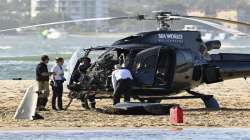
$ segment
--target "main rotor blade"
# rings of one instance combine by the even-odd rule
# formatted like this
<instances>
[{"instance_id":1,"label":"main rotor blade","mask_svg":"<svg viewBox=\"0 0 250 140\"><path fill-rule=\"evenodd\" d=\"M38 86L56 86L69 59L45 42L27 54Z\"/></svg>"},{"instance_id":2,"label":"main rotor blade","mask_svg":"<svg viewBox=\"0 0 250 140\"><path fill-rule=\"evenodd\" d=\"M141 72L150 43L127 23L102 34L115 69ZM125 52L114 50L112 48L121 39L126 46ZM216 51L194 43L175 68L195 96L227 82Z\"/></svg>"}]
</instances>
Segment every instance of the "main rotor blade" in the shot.
<instances>
[{"instance_id":1,"label":"main rotor blade","mask_svg":"<svg viewBox=\"0 0 250 140\"><path fill-rule=\"evenodd\" d=\"M23 29L27 29L37 27L41 27L53 25L57 25L71 23L85 22L90 21L106 21L111 20L126 19L133 19L138 17L134 17L124 16L122 17L110 17L98 18L94 18L82 19L70 20L64 21L54 22L39 24L32 25L19 27L12 28L1 30L0 31L1 32L11 31Z\"/></svg>"},{"instance_id":2,"label":"main rotor blade","mask_svg":"<svg viewBox=\"0 0 250 140\"><path fill-rule=\"evenodd\" d=\"M226 32L231 34L235 34L241 36L250 36L247 34L234 29L226 28L225 26L212 22L198 19L194 18L190 18L185 16L171 16L171 18L176 19L184 19L197 22L208 25L210 26Z\"/></svg>"},{"instance_id":3,"label":"main rotor blade","mask_svg":"<svg viewBox=\"0 0 250 140\"><path fill-rule=\"evenodd\" d=\"M226 19L219 18L213 17L209 17L195 16L183 16L181 17L194 18L208 20L212 20L224 22L234 24L242 25L246 26L250 26L250 23L245 22L237 21Z\"/></svg>"}]
</instances>

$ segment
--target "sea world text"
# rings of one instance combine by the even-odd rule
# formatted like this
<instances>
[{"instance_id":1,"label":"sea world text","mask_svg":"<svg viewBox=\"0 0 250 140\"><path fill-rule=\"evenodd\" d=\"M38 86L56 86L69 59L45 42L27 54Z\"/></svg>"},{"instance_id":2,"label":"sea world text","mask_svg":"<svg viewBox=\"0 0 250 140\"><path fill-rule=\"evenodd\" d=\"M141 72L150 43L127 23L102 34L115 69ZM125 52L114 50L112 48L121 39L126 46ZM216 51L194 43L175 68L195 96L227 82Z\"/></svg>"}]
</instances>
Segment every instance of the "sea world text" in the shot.
<instances>
[{"instance_id":1,"label":"sea world text","mask_svg":"<svg viewBox=\"0 0 250 140\"><path fill-rule=\"evenodd\" d=\"M183 35L181 34L158 34L158 38L161 39L169 39L182 40L183 39Z\"/></svg>"}]
</instances>

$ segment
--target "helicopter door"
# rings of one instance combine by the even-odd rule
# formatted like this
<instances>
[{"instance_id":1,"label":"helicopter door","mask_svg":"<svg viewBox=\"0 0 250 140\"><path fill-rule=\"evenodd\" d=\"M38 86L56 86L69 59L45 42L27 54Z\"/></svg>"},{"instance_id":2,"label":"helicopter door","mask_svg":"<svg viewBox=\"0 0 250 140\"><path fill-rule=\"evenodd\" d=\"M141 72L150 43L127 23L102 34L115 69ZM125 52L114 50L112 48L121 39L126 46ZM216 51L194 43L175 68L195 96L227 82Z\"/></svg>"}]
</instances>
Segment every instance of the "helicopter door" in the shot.
<instances>
[{"instance_id":1,"label":"helicopter door","mask_svg":"<svg viewBox=\"0 0 250 140\"><path fill-rule=\"evenodd\" d=\"M151 86L154 84L155 74L156 72L159 55L161 48L162 47L154 47L152 48L151 48L144 50L140 52L136 55L133 67L133 71L135 79L140 85L146 85Z\"/></svg>"}]
</instances>

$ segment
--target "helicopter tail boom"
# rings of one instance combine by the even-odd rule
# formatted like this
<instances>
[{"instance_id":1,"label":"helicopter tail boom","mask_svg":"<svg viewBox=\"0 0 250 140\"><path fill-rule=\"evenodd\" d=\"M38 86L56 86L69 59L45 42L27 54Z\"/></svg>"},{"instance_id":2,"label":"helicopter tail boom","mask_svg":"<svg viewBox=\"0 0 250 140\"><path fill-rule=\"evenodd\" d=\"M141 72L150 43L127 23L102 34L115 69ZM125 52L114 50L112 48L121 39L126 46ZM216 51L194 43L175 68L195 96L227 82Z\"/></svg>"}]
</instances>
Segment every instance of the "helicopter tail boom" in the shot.
<instances>
[{"instance_id":1,"label":"helicopter tail boom","mask_svg":"<svg viewBox=\"0 0 250 140\"><path fill-rule=\"evenodd\" d=\"M231 79L240 78L242 77L247 78L249 75L250 77L250 54L240 54L226 53L223 53L219 54L215 54L211 55L212 60L208 63L215 66L219 68L219 72L222 79L223 80L227 80Z\"/></svg>"}]
</instances>

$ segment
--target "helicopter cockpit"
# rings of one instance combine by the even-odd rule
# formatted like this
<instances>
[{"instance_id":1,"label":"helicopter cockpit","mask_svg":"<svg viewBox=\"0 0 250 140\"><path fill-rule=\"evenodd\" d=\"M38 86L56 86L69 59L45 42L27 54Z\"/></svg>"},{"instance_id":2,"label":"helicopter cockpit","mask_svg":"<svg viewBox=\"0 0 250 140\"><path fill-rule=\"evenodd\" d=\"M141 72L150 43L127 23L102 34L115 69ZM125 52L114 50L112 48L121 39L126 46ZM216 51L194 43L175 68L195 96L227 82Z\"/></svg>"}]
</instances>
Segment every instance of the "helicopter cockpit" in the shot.
<instances>
[{"instance_id":1,"label":"helicopter cockpit","mask_svg":"<svg viewBox=\"0 0 250 140\"><path fill-rule=\"evenodd\" d=\"M74 71L72 72L71 77L73 77L75 72L79 71L80 62L81 58L90 58L92 63L90 67L88 68L86 73L84 74L84 78L80 78L83 80L88 80L84 82L80 80L76 80L76 82L75 82L71 80L76 78L69 78L71 79L68 85L72 85L77 84L83 82L81 83L89 84L84 86L85 87L90 87L93 89L101 89L112 90L111 87L111 78L110 78L115 65L118 64L122 64L127 62L128 54L126 50L124 50L117 48L109 46L101 46L99 47L84 49L84 53L78 57L78 59L74 67Z\"/></svg>"},{"instance_id":2,"label":"helicopter cockpit","mask_svg":"<svg viewBox=\"0 0 250 140\"><path fill-rule=\"evenodd\" d=\"M134 86L141 87L157 87L162 88L171 87L169 86L172 82L173 78L171 72L174 71L175 64L172 62L175 62L175 52L171 48L167 47L137 44L132 44L128 45L123 45L105 46L93 48L85 49L84 52L85 52L83 56L92 59L92 63L87 73L90 78L94 79L94 87L100 89L113 90L111 84L111 75L115 65L119 64L120 65L125 64L126 67L131 70L131 71L134 76L135 82Z\"/></svg>"}]
</instances>

